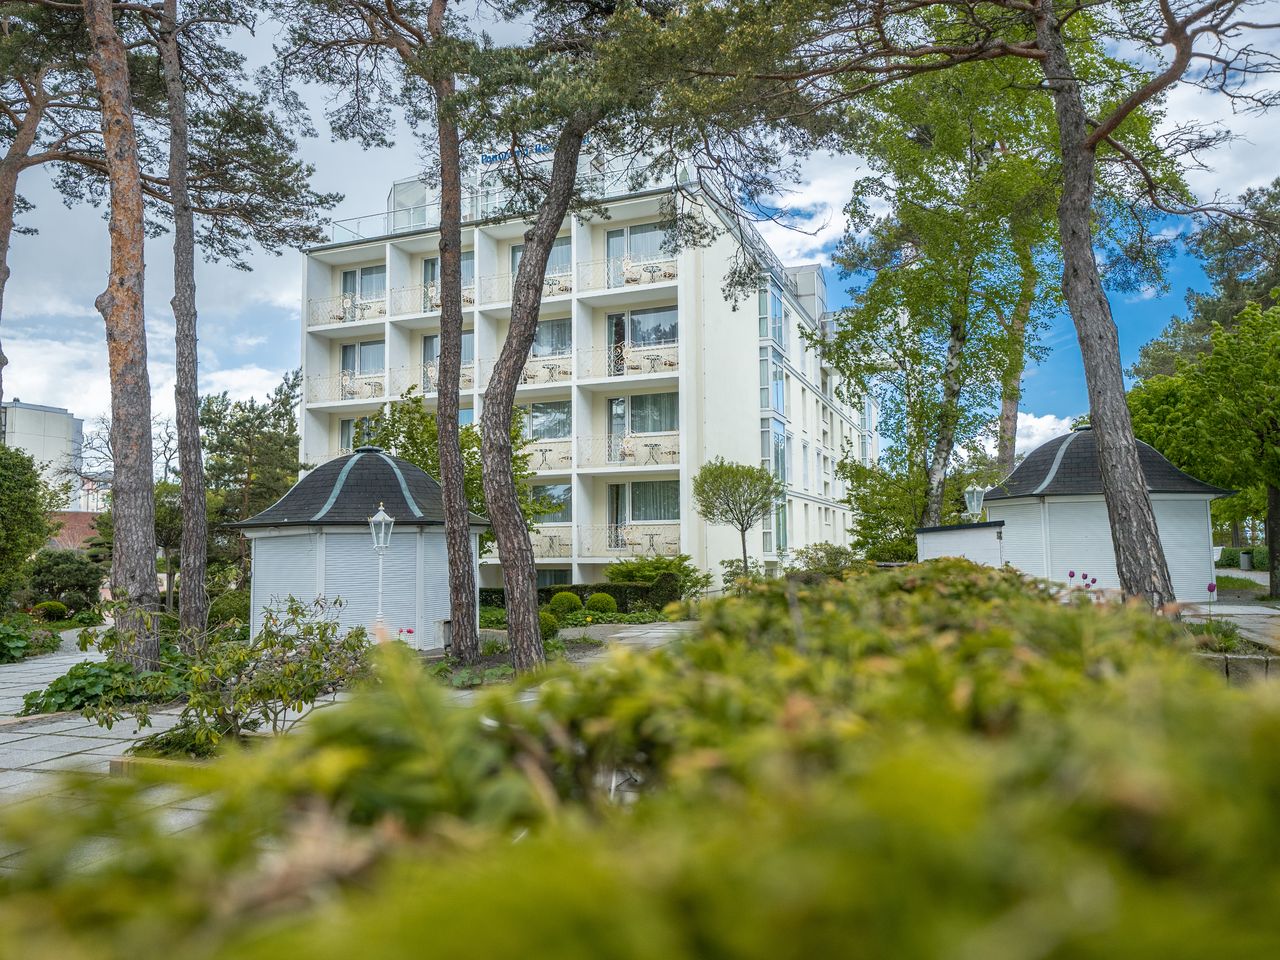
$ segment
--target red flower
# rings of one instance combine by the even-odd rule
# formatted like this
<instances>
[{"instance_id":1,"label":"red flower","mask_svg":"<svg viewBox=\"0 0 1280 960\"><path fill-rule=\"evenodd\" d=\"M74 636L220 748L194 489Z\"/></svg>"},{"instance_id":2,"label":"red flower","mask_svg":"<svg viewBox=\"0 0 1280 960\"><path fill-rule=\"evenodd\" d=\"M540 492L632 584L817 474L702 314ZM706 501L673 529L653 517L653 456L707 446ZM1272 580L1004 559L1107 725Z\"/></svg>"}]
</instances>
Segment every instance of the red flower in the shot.
<instances>
[{"instance_id":1,"label":"red flower","mask_svg":"<svg viewBox=\"0 0 1280 960\"><path fill-rule=\"evenodd\" d=\"M409 634L413 634L414 630L411 628L407 628L405 632Z\"/></svg>"}]
</instances>

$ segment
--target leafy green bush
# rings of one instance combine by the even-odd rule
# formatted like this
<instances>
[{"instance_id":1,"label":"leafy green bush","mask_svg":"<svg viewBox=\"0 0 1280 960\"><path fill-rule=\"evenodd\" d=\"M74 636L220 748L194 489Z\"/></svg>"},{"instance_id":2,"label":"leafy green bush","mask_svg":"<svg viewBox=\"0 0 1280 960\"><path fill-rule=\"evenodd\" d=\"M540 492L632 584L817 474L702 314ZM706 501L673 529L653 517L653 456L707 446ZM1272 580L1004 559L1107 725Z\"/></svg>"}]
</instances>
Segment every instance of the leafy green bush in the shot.
<instances>
[{"instance_id":1,"label":"leafy green bush","mask_svg":"<svg viewBox=\"0 0 1280 960\"><path fill-rule=\"evenodd\" d=\"M655 579L649 595L649 603L659 610L681 599L681 583L676 573L669 571L659 573Z\"/></svg>"},{"instance_id":2,"label":"leafy green bush","mask_svg":"<svg viewBox=\"0 0 1280 960\"><path fill-rule=\"evenodd\" d=\"M38 552L29 563L28 576L35 595L59 601L76 610L85 609L95 603L105 576L105 569L80 551L68 549L52 549L47 548ZM53 619L65 619L65 615Z\"/></svg>"},{"instance_id":3,"label":"leafy green bush","mask_svg":"<svg viewBox=\"0 0 1280 960\"><path fill-rule=\"evenodd\" d=\"M548 604L549 611L558 616L583 609L583 603L576 593L568 591L560 591L552 596Z\"/></svg>"},{"instance_id":4,"label":"leafy green bush","mask_svg":"<svg viewBox=\"0 0 1280 960\"><path fill-rule=\"evenodd\" d=\"M712 576L696 566L688 555L680 554L673 557L658 556L640 557L616 561L605 568L606 580L615 583L654 583L661 573L673 573L679 581L679 598L688 598L705 593L712 583Z\"/></svg>"},{"instance_id":5,"label":"leafy green bush","mask_svg":"<svg viewBox=\"0 0 1280 960\"><path fill-rule=\"evenodd\" d=\"M555 638L558 634L560 625L557 617L548 611L543 610L539 612L539 626L541 638L545 643Z\"/></svg>"},{"instance_id":6,"label":"leafy green bush","mask_svg":"<svg viewBox=\"0 0 1280 960\"><path fill-rule=\"evenodd\" d=\"M16 662L27 657L56 650L60 644L60 637L39 625L29 616L22 614L13 614L0 621L0 664Z\"/></svg>"},{"instance_id":7,"label":"leafy green bush","mask_svg":"<svg viewBox=\"0 0 1280 960\"><path fill-rule=\"evenodd\" d=\"M66 619L68 615L67 606L59 601L49 600L36 604L32 609L32 614L41 620L48 622L60 621Z\"/></svg>"},{"instance_id":8,"label":"leafy green bush","mask_svg":"<svg viewBox=\"0 0 1280 960\"><path fill-rule=\"evenodd\" d=\"M660 958L793 956L1059 958L1269 956L1280 952L1280 829L1273 800L1280 791L1280 701L1266 690L1235 691L1194 661L1186 631L1137 607L1068 602L1014 573L945 560L813 587L771 582L752 586L744 597L705 603L697 634L644 655L620 648L600 668L555 668L460 706L404 650L381 648L377 682L283 737L181 776L203 795L201 828L172 835L169 809L148 810L146 781L88 783L84 803L51 816L47 805L18 805L3 818L2 839L28 851L0 881L0 942L15 955L42 957L204 956L242 960L404 956L428 940L441 955Z\"/></svg>"},{"instance_id":9,"label":"leafy green bush","mask_svg":"<svg viewBox=\"0 0 1280 960\"><path fill-rule=\"evenodd\" d=\"M789 575L802 574L815 574L834 579L840 578L850 571L867 570L868 562L857 557L851 548L827 542L818 542L797 549L791 555L787 570Z\"/></svg>"},{"instance_id":10,"label":"leafy green bush","mask_svg":"<svg viewBox=\"0 0 1280 960\"><path fill-rule=\"evenodd\" d=\"M742 558L732 558L720 561L720 565L722 569L722 583L726 592L736 592L742 589L744 582L748 584L762 580L764 575L762 563L754 557L748 557L748 565L745 575Z\"/></svg>"},{"instance_id":11,"label":"leafy green bush","mask_svg":"<svg viewBox=\"0 0 1280 960\"><path fill-rule=\"evenodd\" d=\"M72 666L67 673L53 680L46 688L25 694L21 714L26 715L88 709L101 712L128 711L137 701L158 702L171 702L186 692L179 678L171 671L149 671L139 674L124 662L109 659L104 661L83 661Z\"/></svg>"},{"instance_id":12,"label":"leafy green bush","mask_svg":"<svg viewBox=\"0 0 1280 960\"><path fill-rule=\"evenodd\" d=\"M99 612L95 609L81 609L72 616L71 620L75 626L86 627L95 626L103 623L103 618Z\"/></svg>"},{"instance_id":13,"label":"leafy green bush","mask_svg":"<svg viewBox=\"0 0 1280 960\"><path fill-rule=\"evenodd\" d=\"M250 592L246 589L227 591L211 602L209 606L208 622L211 627L219 627L235 622L247 624L251 618L251 605Z\"/></svg>"},{"instance_id":14,"label":"leafy green bush","mask_svg":"<svg viewBox=\"0 0 1280 960\"><path fill-rule=\"evenodd\" d=\"M479 610L479 626L483 629L506 629L507 621L505 609L501 607L481 606Z\"/></svg>"},{"instance_id":15,"label":"leafy green bush","mask_svg":"<svg viewBox=\"0 0 1280 960\"><path fill-rule=\"evenodd\" d=\"M1233 547L1224 547L1221 551L1216 566L1224 568L1239 568L1240 564L1240 549Z\"/></svg>"},{"instance_id":16,"label":"leafy green bush","mask_svg":"<svg viewBox=\"0 0 1280 960\"><path fill-rule=\"evenodd\" d=\"M585 610L596 613L616 613L618 609L617 603L611 595L597 592L590 595L585 604Z\"/></svg>"}]
</instances>

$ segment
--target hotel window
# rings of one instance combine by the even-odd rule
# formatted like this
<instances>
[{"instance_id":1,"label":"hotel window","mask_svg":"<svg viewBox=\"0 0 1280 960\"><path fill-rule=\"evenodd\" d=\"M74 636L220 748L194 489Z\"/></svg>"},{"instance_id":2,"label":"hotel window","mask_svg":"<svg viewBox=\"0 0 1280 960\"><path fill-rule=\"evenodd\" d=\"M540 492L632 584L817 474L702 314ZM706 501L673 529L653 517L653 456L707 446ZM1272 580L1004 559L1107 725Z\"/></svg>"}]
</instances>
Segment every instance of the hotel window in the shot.
<instances>
[{"instance_id":1,"label":"hotel window","mask_svg":"<svg viewBox=\"0 0 1280 960\"><path fill-rule=\"evenodd\" d=\"M870 448L869 439L865 434L860 437L860 457L861 463L865 466L870 466Z\"/></svg>"},{"instance_id":2,"label":"hotel window","mask_svg":"<svg viewBox=\"0 0 1280 960\"><path fill-rule=\"evenodd\" d=\"M802 444L802 452L801 456L802 462L802 480L801 485L803 489L808 490L810 486L809 467L809 444L806 442Z\"/></svg>"},{"instance_id":3,"label":"hotel window","mask_svg":"<svg viewBox=\"0 0 1280 960\"><path fill-rule=\"evenodd\" d=\"M545 276L558 276L570 273L572 266L571 239L568 235L556 239L553 243L548 259ZM513 279L517 274L524 250L524 244L514 244L511 249L511 275Z\"/></svg>"},{"instance_id":4,"label":"hotel window","mask_svg":"<svg viewBox=\"0 0 1280 960\"><path fill-rule=\"evenodd\" d=\"M641 346L665 344L677 341L679 328L677 307L673 305L646 309L632 310L629 316L629 341L632 345Z\"/></svg>"},{"instance_id":5,"label":"hotel window","mask_svg":"<svg viewBox=\"0 0 1280 960\"><path fill-rule=\"evenodd\" d=\"M526 437L533 440L563 439L570 437L572 431L571 400L532 403L526 410L525 431Z\"/></svg>"},{"instance_id":6,"label":"hotel window","mask_svg":"<svg viewBox=\"0 0 1280 960\"><path fill-rule=\"evenodd\" d=\"M784 484L787 482L787 438L784 424L779 420L764 417L761 421L761 466L772 473L774 477Z\"/></svg>"},{"instance_id":7,"label":"hotel window","mask_svg":"<svg viewBox=\"0 0 1280 960\"><path fill-rule=\"evenodd\" d=\"M638 481L631 483L631 519L636 522L658 522L679 520L679 480L662 480L660 481Z\"/></svg>"},{"instance_id":8,"label":"hotel window","mask_svg":"<svg viewBox=\"0 0 1280 960\"><path fill-rule=\"evenodd\" d=\"M474 251L463 251L461 254L461 286L464 288L475 286L475 256Z\"/></svg>"},{"instance_id":9,"label":"hotel window","mask_svg":"<svg viewBox=\"0 0 1280 960\"><path fill-rule=\"evenodd\" d=\"M439 283L439 259L435 257L423 259L423 285L429 287L436 287Z\"/></svg>"},{"instance_id":10,"label":"hotel window","mask_svg":"<svg viewBox=\"0 0 1280 960\"><path fill-rule=\"evenodd\" d=\"M762 532L762 549L765 554L771 554L774 552L773 531L773 519L771 515L767 515L761 520Z\"/></svg>"},{"instance_id":11,"label":"hotel window","mask_svg":"<svg viewBox=\"0 0 1280 960\"><path fill-rule=\"evenodd\" d=\"M788 549L788 509L787 504L780 502L775 509L775 528L776 552L785 553Z\"/></svg>"},{"instance_id":12,"label":"hotel window","mask_svg":"<svg viewBox=\"0 0 1280 960\"><path fill-rule=\"evenodd\" d=\"M784 352L787 348L786 338L789 319L789 311L784 305L778 285L771 280L767 286L761 288L759 295L759 335L761 339L772 339Z\"/></svg>"},{"instance_id":13,"label":"hotel window","mask_svg":"<svg viewBox=\"0 0 1280 960\"><path fill-rule=\"evenodd\" d=\"M439 334L431 334L423 337L422 362L424 366L438 365L439 357ZM474 331L467 330L462 332L461 339L461 365L465 367L474 363Z\"/></svg>"},{"instance_id":14,"label":"hotel window","mask_svg":"<svg viewBox=\"0 0 1280 960\"><path fill-rule=\"evenodd\" d=\"M630 398L630 432L640 434L677 432L679 428L678 409L678 393L672 393L637 395Z\"/></svg>"},{"instance_id":15,"label":"hotel window","mask_svg":"<svg viewBox=\"0 0 1280 960\"><path fill-rule=\"evenodd\" d=\"M566 568L539 568L536 573L538 587L547 587L571 584L571 571Z\"/></svg>"},{"instance_id":16,"label":"hotel window","mask_svg":"<svg viewBox=\"0 0 1280 960\"><path fill-rule=\"evenodd\" d=\"M385 344L383 340L376 340L342 345L340 349L340 367L342 372L362 376L369 376L383 373L385 358Z\"/></svg>"},{"instance_id":17,"label":"hotel window","mask_svg":"<svg viewBox=\"0 0 1280 960\"><path fill-rule=\"evenodd\" d=\"M467 426L474 424L474 408L468 407L460 407L458 413L458 420L459 426Z\"/></svg>"},{"instance_id":18,"label":"hotel window","mask_svg":"<svg viewBox=\"0 0 1280 960\"><path fill-rule=\"evenodd\" d=\"M546 501L556 508L552 511L544 514L538 519L539 524L550 523L572 523L572 503L571 486L567 484L551 484L549 485L534 485L532 489L535 498Z\"/></svg>"},{"instance_id":19,"label":"hotel window","mask_svg":"<svg viewBox=\"0 0 1280 960\"><path fill-rule=\"evenodd\" d=\"M761 408L784 414L786 410L786 383L782 361L782 355L775 349L760 347L760 386Z\"/></svg>"},{"instance_id":20,"label":"hotel window","mask_svg":"<svg viewBox=\"0 0 1280 960\"><path fill-rule=\"evenodd\" d=\"M571 355L571 330L572 324L569 318L540 321L537 326L532 351L532 357L559 357Z\"/></svg>"},{"instance_id":21,"label":"hotel window","mask_svg":"<svg viewBox=\"0 0 1280 960\"><path fill-rule=\"evenodd\" d=\"M377 265L358 268L343 271L341 276L342 294L356 297L360 302L385 298L386 286L386 265Z\"/></svg>"},{"instance_id":22,"label":"hotel window","mask_svg":"<svg viewBox=\"0 0 1280 960\"><path fill-rule=\"evenodd\" d=\"M339 450L346 452L353 450L358 443L364 442L372 425L372 419L368 417L342 419L339 423Z\"/></svg>"}]
</instances>

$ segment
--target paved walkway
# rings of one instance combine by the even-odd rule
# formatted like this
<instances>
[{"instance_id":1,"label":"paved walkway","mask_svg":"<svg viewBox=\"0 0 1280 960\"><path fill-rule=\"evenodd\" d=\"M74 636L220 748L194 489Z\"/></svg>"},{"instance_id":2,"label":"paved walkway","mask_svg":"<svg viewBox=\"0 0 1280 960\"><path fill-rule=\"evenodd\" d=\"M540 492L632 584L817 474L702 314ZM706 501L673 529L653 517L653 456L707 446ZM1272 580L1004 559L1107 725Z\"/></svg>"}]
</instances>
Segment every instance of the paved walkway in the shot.
<instances>
[{"instance_id":1,"label":"paved walkway","mask_svg":"<svg viewBox=\"0 0 1280 960\"><path fill-rule=\"evenodd\" d=\"M1216 569L1216 573L1220 575L1233 576L1247 579L1264 586L1269 586L1269 572L1258 570L1242 570L1235 568L1224 568L1220 567Z\"/></svg>"}]
</instances>

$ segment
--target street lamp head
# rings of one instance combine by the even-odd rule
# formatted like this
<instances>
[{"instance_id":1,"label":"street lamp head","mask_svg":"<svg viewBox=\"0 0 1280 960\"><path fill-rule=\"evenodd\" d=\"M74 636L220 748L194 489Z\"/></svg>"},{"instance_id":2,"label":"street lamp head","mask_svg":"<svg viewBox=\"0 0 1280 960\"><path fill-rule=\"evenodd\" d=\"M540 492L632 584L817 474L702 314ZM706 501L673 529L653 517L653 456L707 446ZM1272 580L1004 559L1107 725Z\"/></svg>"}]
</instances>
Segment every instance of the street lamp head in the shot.
<instances>
[{"instance_id":1,"label":"street lamp head","mask_svg":"<svg viewBox=\"0 0 1280 960\"><path fill-rule=\"evenodd\" d=\"M386 513L382 503L380 503L377 513L368 520L373 539L375 551L381 553L388 547L394 521L392 517Z\"/></svg>"},{"instance_id":2,"label":"street lamp head","mask_svg":"<svg viewBox=\"0 0 1280 960\"><path fill-rule=\"evenodd\" d=\"M971 485L965 492L965 499L968 513L975 518L981 515L983 507L983 502L985 494L985 489L977 485Z\"/></svg>"}]
</instances>

